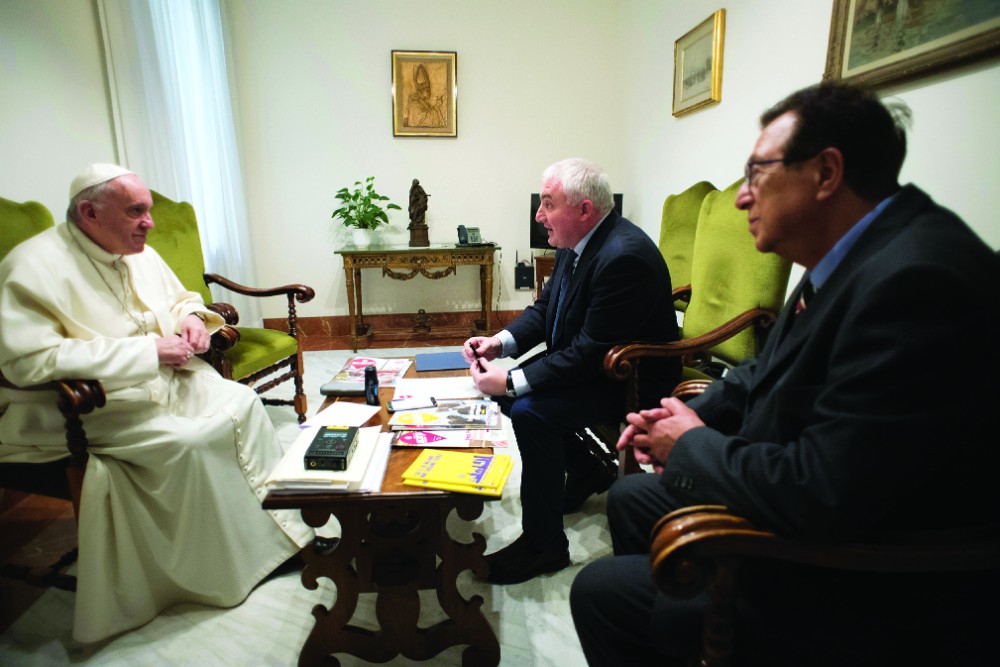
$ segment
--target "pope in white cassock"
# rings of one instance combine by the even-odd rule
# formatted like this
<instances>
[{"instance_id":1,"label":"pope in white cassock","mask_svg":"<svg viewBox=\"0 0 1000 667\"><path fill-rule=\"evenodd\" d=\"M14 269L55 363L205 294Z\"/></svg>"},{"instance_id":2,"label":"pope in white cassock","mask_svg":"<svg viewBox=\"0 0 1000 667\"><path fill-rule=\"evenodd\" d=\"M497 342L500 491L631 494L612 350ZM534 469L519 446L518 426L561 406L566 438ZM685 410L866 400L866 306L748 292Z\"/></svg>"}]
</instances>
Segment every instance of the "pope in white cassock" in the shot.
<instances>
[{"instance_id":1,"label":"pope in white cassock","mask_svg":"<svg viewBox=\"0 0 1000 667\"><path fill-rule=\"evenodd\" d=\"M311 540L313 533L294 513L263 511L264 479L283 454L276 434L254 390L223 378L196 355L208 349L210 333L223 326L222 318L206 309L199 295L186 290L153 248L145 247L146 233L153 226L150 191L135 174L115 165L90 165L70 186L69 220L18 245L0 264L0 371L11 382L21 386L68 378L92 378L101 381L107 393L107 406L83 418L90 446L81 499L74 639L95 642L148 622L161 611L184 601L226 607L240 603L257 583ZM67 454L62 416L51 399L3 389L0 395L0 461L43 461L62 458Z\"/></svg>"}]
</instances>

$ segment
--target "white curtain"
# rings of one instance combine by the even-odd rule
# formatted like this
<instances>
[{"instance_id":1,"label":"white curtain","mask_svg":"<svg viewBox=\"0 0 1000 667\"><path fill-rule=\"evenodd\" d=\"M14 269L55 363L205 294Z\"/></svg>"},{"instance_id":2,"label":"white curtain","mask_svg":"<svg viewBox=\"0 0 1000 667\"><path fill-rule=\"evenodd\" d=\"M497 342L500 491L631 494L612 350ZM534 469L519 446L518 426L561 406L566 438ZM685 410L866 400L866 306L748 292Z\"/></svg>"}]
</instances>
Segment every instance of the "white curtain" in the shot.
<instances>
[{"instance_id":1,"label":"white curtain","mask_svg":"<svg viewBox=\"0 0 1000 667\"><path fill-rule=\"evenodd\" d=\"M107 64L110 97L121 164L136 172L153 189L172 199L190 202L197 213L206 269L248 286L256 285L235 130L236 117L229 79L219 0L98 0ZM260 326L261 314L259 302L212 285L213 299L230 303L239 310L241 325Z\"/></svg>"}]
</instances>

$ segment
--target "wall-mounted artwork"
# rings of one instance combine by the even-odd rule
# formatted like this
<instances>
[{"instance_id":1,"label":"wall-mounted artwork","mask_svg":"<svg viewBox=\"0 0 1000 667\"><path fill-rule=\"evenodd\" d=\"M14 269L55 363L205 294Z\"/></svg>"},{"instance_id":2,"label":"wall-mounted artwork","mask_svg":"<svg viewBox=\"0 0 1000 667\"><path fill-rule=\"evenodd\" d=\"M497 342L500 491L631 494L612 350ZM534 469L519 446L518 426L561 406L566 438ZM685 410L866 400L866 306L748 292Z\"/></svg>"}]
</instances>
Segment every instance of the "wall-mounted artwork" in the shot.
<instances>
[{"instance_id":1,"label":"wall-mounted artwork","mask_svg":"<svg viewBox=\"0 0 1000 667\"><path fill-rule=\"evenodd\" d=\"M391 54L392 66L393 136L438 137L457 137L457 52L401 51L393 50Z\"/></svg>"},{"instance_id":2,"label":"wall-mounted artwork","mask_svg":"<svg viewBox=\"0 0 1000 667\"><path fill-rule=\"evenodd\" d=\"M710 17L675 42L674 65L673 116L678 117L704 107L721 101L723 54L725 23L725 9L719 9Z\"/></svg>"},{"instance_id":3,"label":"wall-mounted artwork","mask_svg":"<svg viewBox=\"0 0 1000 667\"><path fill-rule=\"evenodd\" d=\"M835 0L824 80L845 80L863 85L882 86L931 72L1000 50L1000 2L995 0Z\"/></svg>"}]
</instances>

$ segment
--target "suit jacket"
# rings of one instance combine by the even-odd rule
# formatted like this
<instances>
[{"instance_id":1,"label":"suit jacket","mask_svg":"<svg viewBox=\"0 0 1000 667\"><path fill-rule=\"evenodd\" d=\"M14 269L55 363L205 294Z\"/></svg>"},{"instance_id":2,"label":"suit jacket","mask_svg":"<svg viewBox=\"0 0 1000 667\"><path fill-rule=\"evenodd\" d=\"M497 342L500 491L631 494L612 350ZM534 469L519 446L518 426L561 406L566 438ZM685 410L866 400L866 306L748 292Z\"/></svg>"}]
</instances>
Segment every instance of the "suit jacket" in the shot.
<instances>
[{"instance_id":1,"label":"suit jacket","mask_svg":"<svg viewBox=\"0 0 1000 667\"><path fill-rule=\"evenodd\" d=\"M545 341L546 351L521 368L534 391L573 387L588 384L601 385L594 389L623 393L623 383L610 381L602 372L603 357L613 345L633 341L673 342L678 336L669 271L657 247L645 232L613 210L601 224L586 246L570 279L561 310L559 328L551 340L559 285L569 269L570 253L564 249L557 252L553 275L539 298L506 328L513 336L520 351L526 351ZM669 395L680 376L680 360L649 360L640 371L640 390L643 395L660 397Z\"/></svg>"},{"instance_id":2,"label":"suit jacket","mask_svg":"<svg viewBox=\"0 0 1000 667\"><path fill-rule=\"evenodd\" d=\"M907 186L871 224L798 317L793 309L801 284L784 308L762 353L689 403L706 423L678 438L660 481L685 504L721 503L765 528L790 536L822 542L868 539L894 529L937 528L993 522L1000 513L999 459L994 415L1000 402L999 363L994 340L1000 324L1000 260L963 222L915 187ZM808 614L804 620L793 617L804 604L831 616L831 623L857 623L847 636L860 638L867 628L887 632L885 622L863 623L854 604L875 614L892 612L911 631L934 613L961 608L962 595L986 584L981 574L961 584L956 578L920 586L883 576L797 571L786 566L745 575L757 613L746 616L765 625L759 638L783 626L781 647L794 646L792 623L825 627L827 640L839 632ZM870 635L858 641L885 644L885 636ZM926 629L944 642L942 626ZM940 602L945 594L954 596L954 606ZM884 588L872 595L871 583ZM771 615L758 613L762 604Z\"/></svg>"}]
</instances>

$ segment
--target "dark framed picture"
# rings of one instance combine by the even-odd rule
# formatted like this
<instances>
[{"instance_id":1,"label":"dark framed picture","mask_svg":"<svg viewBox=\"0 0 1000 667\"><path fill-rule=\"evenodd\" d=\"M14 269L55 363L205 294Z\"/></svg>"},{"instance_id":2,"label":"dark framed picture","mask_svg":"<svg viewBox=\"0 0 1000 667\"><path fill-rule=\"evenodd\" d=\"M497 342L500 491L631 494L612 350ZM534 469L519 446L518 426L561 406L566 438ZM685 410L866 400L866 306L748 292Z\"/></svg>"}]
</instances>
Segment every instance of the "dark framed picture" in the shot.
<instances>
[{"instance_id":1,"label":"dark framed picture","mask_svg":"<svg viewBox=\"0 0 1000 667\"><path fill-rule=\"evenodd\" d=\"M859 84L878 87L926 74L1000 50L1000 3L996 0L835 0L824 80L844 80Z\"/></svg>"},{"instance_id":2,"label":"dark framed picture","mask_svg":"<svg viewBox=\"0 0 1000 667\"><path fill-rule=\"evenodd\" d=\"M392 67L393 136L436 137L457 137L457 52L399 51L393 50L391 54Z\"/></svg>"},{"instance_id":3,"label":"dark framed picture","mask_svg":"<svg viewBox=\"0 0 1000 667\"><path fill-rule=\"evenodd\" d=\"M673 116L678 117L704 107L721 101L722 74L725 26L725 9L719 9L715 13L675 42L674 63Z\"/></svg>"}]
</instances>

